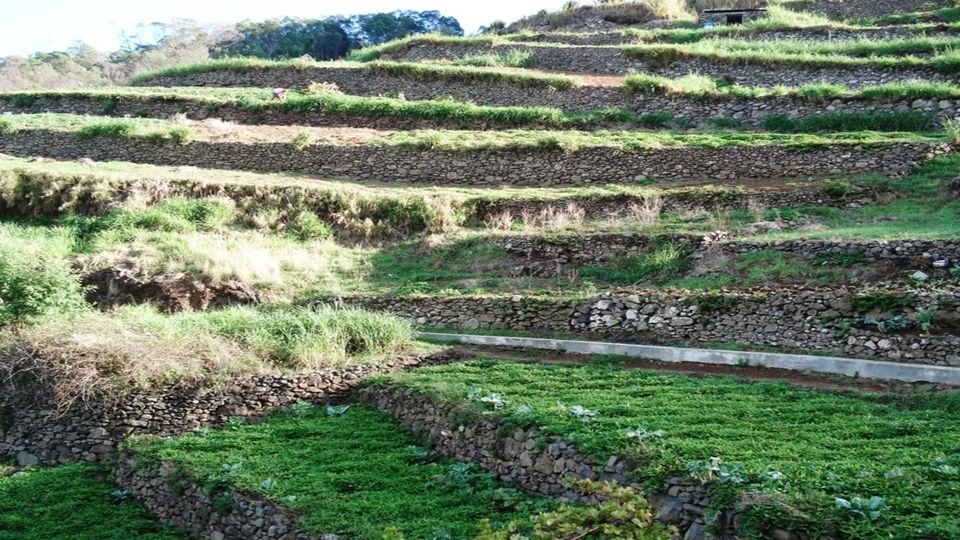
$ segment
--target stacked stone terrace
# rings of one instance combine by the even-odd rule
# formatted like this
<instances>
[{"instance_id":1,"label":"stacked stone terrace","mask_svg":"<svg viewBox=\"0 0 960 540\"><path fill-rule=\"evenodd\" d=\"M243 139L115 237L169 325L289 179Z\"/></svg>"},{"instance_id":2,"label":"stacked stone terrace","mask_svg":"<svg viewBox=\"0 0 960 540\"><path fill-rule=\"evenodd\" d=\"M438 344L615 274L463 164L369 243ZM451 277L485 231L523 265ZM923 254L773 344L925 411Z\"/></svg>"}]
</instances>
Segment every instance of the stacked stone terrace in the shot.
<instances>
[{"instance_id":1,"label":"stacked stone terrace","mask_svg":"<svg viewBox=\"0 0 960 540\"><path fill-rule=\"evenodd\" d=\"M797 209L806 206L846 209L874 205L898 196L882 187L839 193L831 182L853 182L865 174L896 182L923 164L955 152L954 142L943 136L889 135L865 142L855 137L801 141L783 137L725 145L690 143L697 136L723 132L714 121L726 118L747 134L761 135L764 120L777 114L795 118L840 111L870 113L915 112L931 116L930 132L960 116L960 91L952 97L879 98L859 89L919 80L954 85L957 76L923 64L895 70L866 64L814 68L689 57L660 64L623 46L639 43L627 33L514 36L468 45L425 39L386 51L376 62L257 66L246 69L214 69L142 79L137 89L119 89L111 95L84 91L0 96L0 112L16 115L44 113L162 119L180 115L199 131L195 140L184 143L136 138L78 138L72 130L31 125L0 136L0 152L12 155L235 170L258 173L293 172L365 184L412 184L453 190L467 186L547 188L610 184L647 187L662 199L662 212L755 211L755 206ZM960 246L955 239L861 237L836 240L823 234L784 241L684 232L663 236L605 228L602 218L624 214L643 197L615 197L579 202L596 225L558 235L477 233L510 256L516 276L557 279L586 264L605 266L627 256L644 257L665 241L685 247L696 260L774 250L809 260L856 254L860 261L895 268L879 285L884 294L913 299L897 313L860 309L857 300L876 292L856 283L750 288L734 284L721 292L656 290L640 285L604 290L586 297L532 292L447 297L436 295L395 297L370 293L316 299L317 303L340 303L396 313L424 327L564 333L606 340L694 345L724 343L897 362L960 367L960 301L954 284L936 288L902 279L906 272L941 278L960 260ZM597 144L578 147L492 146L451 149L440 145L394 143L423 128L480 137L525 128L533 138L585 129L580 125L558 126L545 121L524 125L501 125L476 119L455 120L413 116L361 115L326 110L294 111L273 103L259 108L198 98L198 88L306 89L313 83L333 84L347 96L401 96L408 102L450 97L492 107L552 107L571 114L617 107L637 114L668 113L683 126L676 141L638 146ZM758 89L826 83L845 85L852 93L822 100L788 93L757 96L692 97L659 89L629 87L625 76L632 72L675 78L697 73ZM110 421L95 417L80 425L90 433L42 433L38 440L6 442L15 451L30 450L52 464L76 458L65 445L80 447L83 459L109 459L117 454ZM529 53L537 60L534 68L510 70L533 78L521 80L499 79L492 69L477 68L460 77L398 69L391 62L413 63L428 68L479 54ZM951 38L957 35L952 27L849 30L776 30L762 38L831 42L861 37L896 40L921 35ZM528 198L482 201L472 209L478 222L508 211L519 214L572 203ZM679 523L685 540L704 538L701 493L695 492ZM661 135L672 128L596 120L586 128L609 130L625 136ZM891 334L866 321L871 317L935 318L936 332L914 324ZM391 396L373 395L372 399L399 416L414 414ZM611 471L597 470L616 481L627 482L621 462ZM198 193L197 185L176 184L170 193ZM314 141L302 149L290 143L301 132ZM560 495L561 487L552 480L539 491ZM216 193L238 199L245 195L222 186ZM174 432L178 426L155 426L146 432ZM284 404L311 392L286 392ZM669 38L661 34L645 39L654 44ZM15 207L0 198L0 212ZM237 124L218 129L211 120ZM228 410L212 423L222 424Z\"/></svg>"}]
</instances>

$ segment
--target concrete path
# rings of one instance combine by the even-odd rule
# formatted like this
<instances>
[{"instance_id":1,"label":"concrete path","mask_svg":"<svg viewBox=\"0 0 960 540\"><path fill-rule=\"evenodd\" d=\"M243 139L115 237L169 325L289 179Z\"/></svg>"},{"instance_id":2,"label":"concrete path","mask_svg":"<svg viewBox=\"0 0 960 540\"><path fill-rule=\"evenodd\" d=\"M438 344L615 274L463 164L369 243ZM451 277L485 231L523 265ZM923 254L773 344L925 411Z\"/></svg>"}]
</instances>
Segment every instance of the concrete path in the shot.
<instances>
[{"instance_id":1,"label":"concrete path","mask_svg":"<svg viewBox=\"0 0 960 540\"><path fill-rule=\"evenodd\" d=\"M671 347L586 341L519 337L491 336L439 333L418 333L419 337L426 340L478 345L525 348L597 355L614 355L636 357L666 362L681 363L685 362L727 365L742 365L836 374L864 378L960 385L960 368L823 356Z\"/></svg>"}]
</instances>

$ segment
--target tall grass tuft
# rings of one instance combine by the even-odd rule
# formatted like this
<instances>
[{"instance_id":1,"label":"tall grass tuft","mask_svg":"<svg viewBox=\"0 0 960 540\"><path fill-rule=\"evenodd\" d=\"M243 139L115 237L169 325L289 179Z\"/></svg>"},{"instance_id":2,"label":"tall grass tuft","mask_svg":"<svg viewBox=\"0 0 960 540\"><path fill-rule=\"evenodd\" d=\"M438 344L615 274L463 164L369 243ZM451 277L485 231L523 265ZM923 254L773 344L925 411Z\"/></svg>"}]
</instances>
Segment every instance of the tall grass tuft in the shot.
<instances>
[{"instance_id":1,"label":"tall grass tuft","mask_svg":"<svg viewBox=\"0 0 960 540\"><path fill-rule=\"evenodd\" d=\"M61 407L66 408L78 400L95 398L116 399L133 390L150 388L169 383L224 379L238 375L265 372L313 370L376 361L377 357L399 353L412 342L412 329L409 323L396 317L353 309L322 308L314 311L306 308L263 310L236 308L210 312L163 315L149 307L122 308L111 314L93 313L73 318L49 318L42 324L23 329L6 349L0 351L0 366L10 374L26 374L53 389Z\"/></svg>"}]
</instances>

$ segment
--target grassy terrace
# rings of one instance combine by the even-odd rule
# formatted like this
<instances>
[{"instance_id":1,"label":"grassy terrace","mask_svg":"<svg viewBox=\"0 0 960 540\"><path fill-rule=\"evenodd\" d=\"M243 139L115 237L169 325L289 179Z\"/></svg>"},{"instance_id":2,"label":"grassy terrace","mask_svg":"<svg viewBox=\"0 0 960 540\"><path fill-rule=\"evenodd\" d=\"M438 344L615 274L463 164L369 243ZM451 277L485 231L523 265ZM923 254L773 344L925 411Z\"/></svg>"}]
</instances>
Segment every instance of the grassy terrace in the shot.
<instances>
[{"instance_id":1,"label":"grassy terrace","mask_svg":"<svg viewBox=\"0 0 960 540\"><path fill-rule=\"evenodd\" d=\"M841 144L886 144L902 142L929 142L946 139L943 133L875 132L868 131L825 134L797 134L717 132L631 131L536 131L532 130L468 131L413 130L392 133L365 131L359 144L367 144L456 152L526 149L549 151L573 151L583 148L608 148L629 151L667 147L707 147L711 148L762 145L780 145L799 150ZM184 124L168 120L133 118L106 119L96 116L47 113L41 114L6 115L0 118L0 136L23 130L43 130L74 133L80 139L99 137L136 137L159 143L170 141L185 144L193 140L281 142L294 144L306 132L307 147L314 136L319 136L328 144L342 144L340 137L347 129L330 131L323 128L290 128L283 130L246 126L209 127L202 123ZM359 143L351 139L347 144L353 145Z\"/></svg>"},{"instance_id":2,"label":"grassy terrace","mask_svg":"<svg viewBox=\"0 0 960 540\"><path fill-rule=\"evenodd\" d=\"M211 88L185 87L174 89L159 87L120 87L90 90L0 93L0 98L26 111L39 100L56 100L69 98L99 102L104 114L111 114L119 103L150 103L193 104L214 108L232 106L254 113L265 111L283 111L303 115L325 114L334 116L379 117L422 120L445 123L457 128L479 124L489 127L514 127L532 126L567 129L600 127L661 128L689 124L666 113L639 114L617 108L577 112L567 112L553 107L516 107L482 106L454 99L411 101L396 98L351 96L336 92L292 91L286 101L275 101L270 90L255 88ZM918 84L890 85L851 92L829 86L813 86L795 89L759 89L721 85L713 79L694 75L675 80L649 75L631 74L626 77L627 88L638 93L665 93L697 99L742 97L756 99L793 95L812 100L822 100L844 97L875 99L921 96L941 98L960 98L960 88L947 84L922 86ZM771 131L800 132L873 130L882 131L927 131L933 129L933 115L913 111L857 113L834 112L795 121L763 124Z\"/></svg>"},{"instance_id":3,"label":"grassy terrace","mask_svg":"<svg viewBox=\"0 0 960 540\"><path fill-rule=\"evenodd\" d=\"M695 31L662 31L678 36L678 43L628 45L618 48L627 56L642 59L658 65L665 65L682 58L701 58L752 64L786 65L790 64L809 67L855 67L862 66L892 69L907 67L930 67L945 73L955 73L960 70L960 57L952 51L960 43L960 39L944 37L920 37L890 40L809 41L805 40L746 40L733 37L705 40L687 36L699 36ZM400 54L413 45L465 46L504 47L520 47L524 45L551 46L549 43L524 43L521 35L505 38L484 36L478 37L416 36L353 52L349 60L364 62L376 60L392 54ZM584 46L555 44L552 46L573 49ZM587 46L614 49L618 46ZM913 56L918 54L933 55L929 58ZM527 64L535 64L535 59Z\"/></svg>"},{"instance_id":4,"label":"grassy terrace","mask_svg":"<svg viewBox=\"0 0 960 540\"><path fill-rule=\"evenodd\" d=\"M0 193L9 206L6 214L35 220L0 226L0 238L25 268L60 268L66 277L118 266L139 268L145 278L165 279L182 273L213 285L237 280L259 291L265 302L277 303L345 292L459 294L512 291L534 294L544 291L586 293L618 286L695 289L713 289L735 285L818 284L905 279L907 272L873 267L854 256L835 261L806 259L771 250L732 258L722 269L693 268L684 247L665 240L645 255L619 258L600 266L580 265L574 278L539 279L511 277L518 261L491 243L491 237L519 233L558 237L595 232L633 232L651 236L669 233L703 234L715 230L737 231L758 221L782 223L783 231L750 233L746 240L805 238L873 240L960 238L960 201L947 200L939 189L940 180L958 175L960 157L931 161L907 178L892 182L878 177L824 184L820 187L857 197L886 192L896 200L852 209L818 207L766 208L749 211L684 213L629 211L622 216L599 220L586 219L576 205L598 199L630 197L639 208L665 193L647 188L617 186L555 189L368 187L280 176L262 177L253 174L189 171L111 163L92 167L75 164L0 164ZM553 210L525 213L517 211L494 213L486 221L477 217L477 205L520 200L560 200ZM143 206L156 186L169 182L184 183L163 202ZM424 244L417 235L442 232L442 241ZM710 195L708 188L672 188L678 193ZM195 198L204 191L220 193L221 197ZM805 223L804 228L790 228L788 222ZM790 189L808 189L809 184L798 183ZM117 199L131 201L115 207Z\"/></svg>"},{"instance_id":5,"label":"grassy terrace","mask_svg":"<svg viewBox=\"0 0 960 540\"><path fill-rule=\"evenodd\" d=\"M525 365L487 360L422 369L392 377L382 382L404 386L461 405L465 415L490 415L510 426L538 427L543 434L569 438L586 451L602 456L633 455L639 464L637 475L653 488L665 477L677 473L692 475L712 484L714 507L741 506L746 512L744 538L770 538L772 524L820 537L826 525L851 538L954 538L960 530L957 510L960 506L960 454L960 401L957 394L917 397L891 403L869 397L843 397L778 383L743 383L731 378L712 377L703 379L639 370L625 370L601 363L579 367ZM867 499L881 497L876 516L867 516ZM849 509L837 503L837 499L851 502ZM740 498L740 492L758 495Z\"/></svg>"},{"instance_id":6,"label":"grassy terrace","mask_svg":"<svg viewBox=\"0 0 960 540\"><path fill-rule=\"evenodd\" d=\"M187 535L177 532L151 520L145 508L130 500L109 481L107 471L99 467L85 464L23 471L13 476L4 476L0 466L0 540L127 540L133 538L145 540L186 540Z\"/></svg>"},{"instance_id":7,"label":"grassy terrace","mask_svg":"<svg viewBox=\"0 0 960 540\"><path fill-rule=\"evenodd\" d=\"M957 99L960 95L960 87L949 83L914 81L862 87L853 89L837 84L810 84L797 87L778 86L773 88L732 85L720 79L694 74L678 78L672 78L647 74L629 73L625 76L624 86L628 91L663 92L700 99L763 98L782 96L795 96L813 101L846 98L886 101L898 99ZM559 75L543 75L537 72L491 68L462 68L433 64L376 62L368 64L336 64L345 68L372 69L412 78L429 80L458 73L466 80L511 84L549 86L561 89L567 89L583 85L578 78ZM236 89L197 89L193 91L183 87L173 90L146 87L142 90L148 94L161 93L171 99L181 96L209 99L213 102L237 102L255 107L311 107L311 100L329 102L331 107L342 108L348 105L334 104L334 96L301 96L289 105L274 103L263 103L264 90ZM269 62L253 59L233 59L176 67L169 72L143 75L139 82L147 82L153 78L166 75L173 76L208 71L260 69L289 67L285 62ZM34 97L54 96L59 92L25 92L5 94L27 105ZM135 89L126 88L91 91L96 94L117 92L120 97L135 93ZM407 104L408 110L417 106Z\"/></svg>"},{"instance_id":8,"label":"grassy terrace","mask_svg":"<svg viewBox=\"0 0 960 540\"><path fill-rule=\"evenodd\" d=\"M460 66L396 62L373 62L360 64L349 62L307 62L300 60L277 61L252 58L229 58L176 66L141 74L131 80L131 84L143 84L158 78L183 76L213 71L245 71L282 68L298 70L319 69L364 69L374 73L381 73L416 80L440 80L472 82L476 81L499 82L532 87L537 86L564 89L580 85L580 80L576 77L475 66Z\"/></svg>"},{"instance_id":9,"label":"grassy terrace","mask_svg":"<svg viewBox=\"0 0 960 540\"><path fill-rule=\"evenodd\" d=\"M960 71L960 55L949 49L953 42L944 41L942 50L923 40L912 40L877 42L861 46L859 41L847 45L842 42L835 44L811 45L807 42L781 41L758 41L754 42L715 40L707 40L688 44L649 44L625 46L621 50L626 56L646 61L657 66L666 66L675 61L686 58L696 58L742 64L820 68L827 67L847 68L866 67L892 70L906 68L930 68L942 73L954 74ZM910 55L910 50L923 48L929 44L927 51L939 51L929 58ZM905 52L897 52L899 48Z\"/></svg>"},{"instance_id":10,"label":"grassy terrace","mask_svg":"<svg viewBox=\"0 0 960 540\"><path fill-rule=\"evenodd\" d=\"M143 463L160 460L177 462L186 475L219 490L230 489L261 493L300 514L299 526L315 534L334 534L353 539L381 540L388 528L409 538L471 538L479 532L480 520L489 520L498 525L551 506L552 502L535 499L498 485L494 478L474 468L442 459L415 445L420 441L407 435L388 417L366 406L352 406L344 415L304 405L294 411L273 415L267 422L254 426L237 426L226 430L164 440L143 439L129 443Z\"/></svg>"},{"instance_id":11,"label":"grassy terrace","mask_svg":"<svg viewBox=\"0 0 960 540\"><path fill-rule=\"evenodd\" d=\"M621 109L608 109L580 112L568 112L550 107L483 106L453 98L417 101L385 97L366 97L347 95L337 92L291 91L284 102L273 100L271 90L255 88L215 88L183 87L175 89L159 87L123 87L105 89L60 91L0 93L0 100L7 100L19 107L28 108L39 99L78 98L101 102L105 114L111 112L120 101L152 103L157 102L194 103L211 107L234 106L251 112L282 111L305 115L318 114L369 117L387 117L445 122L457 127L472 123L481 123L499 127L533 125L571 129L608 124L617 124L639 127L660 127L670 122L671 117L660 114L637 114Z\"/></svg>"}]
</instances>

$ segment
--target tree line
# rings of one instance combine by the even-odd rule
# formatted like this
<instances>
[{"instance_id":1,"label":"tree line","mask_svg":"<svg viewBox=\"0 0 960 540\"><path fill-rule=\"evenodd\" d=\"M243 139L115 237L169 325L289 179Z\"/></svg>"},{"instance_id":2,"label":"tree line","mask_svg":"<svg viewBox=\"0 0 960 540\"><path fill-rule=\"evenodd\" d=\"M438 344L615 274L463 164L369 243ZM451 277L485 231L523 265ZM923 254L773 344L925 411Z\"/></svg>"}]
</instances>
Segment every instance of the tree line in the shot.
<instances>
[{"instance_id":1,"label":"tree line","mask_svg":"<svg viewBox=\"0 0 960 540\"><path fill-rule=\"evenodd\" d=\"M286 18L254 22L248 21L226 26L206 26L187 20L141 25L132 32L120 34L121 47L115 51L105 54L81 43L62 51L36 53L26 57L14 56L0 58L0 90L81 87L123 84L131 77L142 72L178 64L201 61L210 58L244 56L271 59L288 59L308 55L317 60L331 60L341 58L351 49L374 45L413 34L436 32L452 35L463 35L463 30L458 21L437 11L400 11L318 19Z\"/></svg>"}]
</instances>

